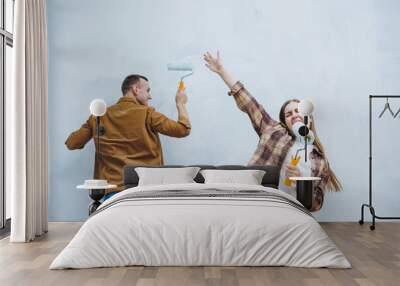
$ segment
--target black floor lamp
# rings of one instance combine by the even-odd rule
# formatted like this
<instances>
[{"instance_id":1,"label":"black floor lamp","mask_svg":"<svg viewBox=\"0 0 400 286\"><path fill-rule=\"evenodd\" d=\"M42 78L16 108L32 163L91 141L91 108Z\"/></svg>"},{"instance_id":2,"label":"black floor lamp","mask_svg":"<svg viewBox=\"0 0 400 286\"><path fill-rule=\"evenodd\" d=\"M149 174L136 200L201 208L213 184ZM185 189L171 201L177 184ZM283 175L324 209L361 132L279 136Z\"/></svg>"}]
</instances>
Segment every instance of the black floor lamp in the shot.
<instances>
[{"instance_id":1,"label":"black floor lamp","mask_svg":"<svg viewBox=\"0 0 400 286\"><path fill-rule=\"evenodd\" d=\"M90 104L90 113L94 116L96 117L96 135L97 139L96 162L99 162L100 148L100 136L104 135L105 131L105 127L100 124L100 117L104 115L106 112L107 108L106 103L104 100L100 99L94 99Z\"/></svg>"},{"instance_id":2,"label":"black floor lamp","mask_svg":"<svg viewBox=\"0 0 400 286\"><path fill-rule=\"evenodd\" d=\"M314 109L312 102L308 100L301 100L298 105L298 110L301 115L304 116L304 123L298 122L293 125L293 131L296 137L302 137L304 141L304 148L297 151L304 150L305 154L304 155L305 162L307 162L307 145L311 145L314 140L314 136L310 130L308 126L309 122L309 117L312 113ZM290 177L289 179L296 182L296 199L302 203L307 209L311 209L313 200L313 185L314 181L318 181L322 179L318 177L301 177ZM297 152L296 155L297 158Z\"/></svg>"},{"instance_id":3,"label":"black floor lamp","mask_svg":"<svg viewBox=\"0 0 400 286\"><path fill-rule=\"evenodd\" d=\"M307 161L307 145L308 135L310 130L308 126L308 120L312 113L314 109L314 106L312 102L306 99L299 101L298 108L298 110L300 114L304 116L304 126L299 129L299 131L300 135L304 137L305 147L305 161Z\"/></svg>"},{"instance_id":4,"label":"black floor lamp","mask_svg":"<svg viewBox=\"0 0 400 286\"><path fill-rule=\"evenodd\" d=\"M105 101L101 99L94 99L90 104L90 113L96 117L96 134L97 140L96 155L96 162L99 163L100 149L100 136L104 135L106 129L100 123L100 117L106 113L107 107ZM105 189L109 187L105 185L103 186L91 186L89 190L89 196L93 201L89 207L89 215L93 213L98 207L101 204L100 201L105 194ZM93 178L96 180L88 180L94 184L107 183L101 181L104 181L99 178Z\"/></svg>"}]
</instances>

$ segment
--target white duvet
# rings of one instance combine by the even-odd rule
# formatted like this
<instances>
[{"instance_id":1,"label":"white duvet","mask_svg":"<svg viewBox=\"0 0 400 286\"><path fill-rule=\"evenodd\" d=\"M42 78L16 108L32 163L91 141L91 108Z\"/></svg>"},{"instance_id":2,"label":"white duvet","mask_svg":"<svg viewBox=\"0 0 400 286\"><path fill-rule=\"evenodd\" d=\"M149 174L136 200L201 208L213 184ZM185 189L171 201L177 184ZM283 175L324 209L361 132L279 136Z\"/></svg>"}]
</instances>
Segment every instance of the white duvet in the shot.
<instances>
[{"instance_id":1,"label":"white duvet","mask_svg":"<svg viewBox=\"0 0 400 286\"><path fill-rule=\"evenodd\" d=\"M278 190L261 186L230 184L181 184L137 187L126 190L116 195L101 205L98 212L87 220L72 240L50 265L50 269L106 267L135 265L156 266L269 266L319 267L350 268L350 264L313 217L288 204L254 198L217 198L209 197L159 198L117 201L135 192L179 190L201 190L214 188L222 191L257 190L271 192L298 203L294 198Z\"/></svg>"}]
</instances>

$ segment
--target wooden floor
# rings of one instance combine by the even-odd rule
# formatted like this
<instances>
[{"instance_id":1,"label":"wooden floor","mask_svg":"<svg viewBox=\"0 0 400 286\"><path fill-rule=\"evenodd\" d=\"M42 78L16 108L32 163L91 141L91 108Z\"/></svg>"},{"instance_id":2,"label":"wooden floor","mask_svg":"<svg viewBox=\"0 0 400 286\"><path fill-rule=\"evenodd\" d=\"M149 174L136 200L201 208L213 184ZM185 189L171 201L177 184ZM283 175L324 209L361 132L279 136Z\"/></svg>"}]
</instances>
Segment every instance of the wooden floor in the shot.
<instances>
[{"instance_id":1,"label":"wooden floor","mask_svg":"<svg viewBox=\"0 0 400 286\"><path fill-rule=\"evenodd\" d=\"M48 270L49 265L55 257L66 245L80 227L82 223L50 223L48 234L32 243L24 244L10 244L8 237L0 241L0 286L35 285L66 285L70 286L81 285L165 285L170 286L191 285L311 285L400 285L400 223L379 222L375 231L370 231L367 225L360 226L356 223L327 223L321 224L327 233L343 252L352 264L353 268L348 270L334 269L312 269L281 267L131 267L76 270Z\"/></svg>"}]
</instances>

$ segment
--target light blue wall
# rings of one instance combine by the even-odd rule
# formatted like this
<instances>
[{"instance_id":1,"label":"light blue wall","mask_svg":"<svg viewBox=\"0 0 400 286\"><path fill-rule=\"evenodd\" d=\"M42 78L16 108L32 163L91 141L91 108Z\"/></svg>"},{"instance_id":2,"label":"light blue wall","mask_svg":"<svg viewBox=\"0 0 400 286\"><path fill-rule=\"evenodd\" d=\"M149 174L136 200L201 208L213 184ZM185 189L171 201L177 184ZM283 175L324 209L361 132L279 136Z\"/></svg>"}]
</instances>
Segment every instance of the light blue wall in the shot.
<instances>
[{"instance_id":1,"label":"light blue wall","mask_svg":"<svg viewBox=\"0 0 400 286\"><path fill-rule=\"evenodd\" d=\"M343 183L344 193L327 194L324 209L315 216L321 221L339 221L358 220L360 204L367 201L368 187L368 94L400 93L400 1L339 0L335 1L300 0L286 1L258 0L248 1L228 0L214 1L152 0L120 1L98 0L47 0L49 45L49 123L50 163L49 219L53 221L73 221L86 219L89 200L85 192L76 190L75 186L92 177L94 149L91 142L81 151L68 151L64 145L67 135L81 125L89 116L88 105L93 98L102 98L111 105L119 98L121 81L129 73L140 73L149 77L154 99L152 104L160 111L175 119L174 93L179 75L166 71L166 63L192 55L197 69L194 76L187 80L189 96L188 107L193 126L192 134L186 139L162 138L166 164L247 164L257 144L257 138L246 115L238 110L221 80L204 68L199 55L204 52L220 50L226 65L275 118L281 105L286 99L310 97L316 105L317 127L333 168ZM398 147L400 121L386 118L376 123L377 130L374 150L375 166L376 207L380 215L399 215L400 198L398 173L400 157ZM378 102L375 117L382 107L384 102ZM400 108L400 99L393 107Z\"/></svg>"}]
</instances>

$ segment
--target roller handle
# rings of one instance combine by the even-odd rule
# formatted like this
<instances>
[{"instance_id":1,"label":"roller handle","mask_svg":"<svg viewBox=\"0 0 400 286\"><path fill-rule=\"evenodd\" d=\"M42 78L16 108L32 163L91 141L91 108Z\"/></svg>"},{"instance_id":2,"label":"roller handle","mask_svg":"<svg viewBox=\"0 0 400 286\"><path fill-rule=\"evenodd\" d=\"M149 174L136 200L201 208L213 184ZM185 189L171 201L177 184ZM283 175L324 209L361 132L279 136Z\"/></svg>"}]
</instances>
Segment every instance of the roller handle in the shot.
<instances>
[{"instance_id":1,"label":"roller handle","mask_svg":"<svg viewBox=\"0 0 400 286\"><path fill-rule=\"evenodd\" d=\"M178 91L179 90L181 92L185 90L185 85L182 79L179 83Z\"/></svg>"}]
</instances>

